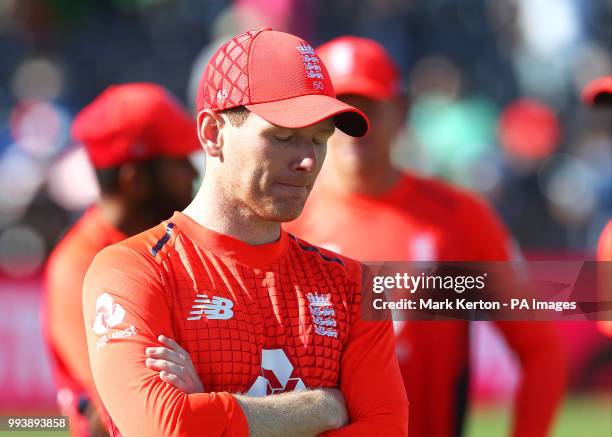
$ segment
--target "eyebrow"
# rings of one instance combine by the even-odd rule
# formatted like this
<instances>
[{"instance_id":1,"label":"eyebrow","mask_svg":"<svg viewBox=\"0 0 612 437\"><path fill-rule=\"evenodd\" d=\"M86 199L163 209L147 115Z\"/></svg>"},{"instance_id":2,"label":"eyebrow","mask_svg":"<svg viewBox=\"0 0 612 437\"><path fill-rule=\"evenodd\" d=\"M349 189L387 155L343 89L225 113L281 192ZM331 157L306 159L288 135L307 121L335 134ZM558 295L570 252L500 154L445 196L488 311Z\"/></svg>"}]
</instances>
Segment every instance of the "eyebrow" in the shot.
<instances>
[{"instance_id":1,"label":"eyebrow","mask_svg":"<svg viewBox=\"0 0 612 437\"><path fill-rule=\"evenodd\" d=\"M276 131L290 131L293 129L271 124L271 126L264 128L262 132L265 134L273 133Z\"/></svg>"}]
</instances>

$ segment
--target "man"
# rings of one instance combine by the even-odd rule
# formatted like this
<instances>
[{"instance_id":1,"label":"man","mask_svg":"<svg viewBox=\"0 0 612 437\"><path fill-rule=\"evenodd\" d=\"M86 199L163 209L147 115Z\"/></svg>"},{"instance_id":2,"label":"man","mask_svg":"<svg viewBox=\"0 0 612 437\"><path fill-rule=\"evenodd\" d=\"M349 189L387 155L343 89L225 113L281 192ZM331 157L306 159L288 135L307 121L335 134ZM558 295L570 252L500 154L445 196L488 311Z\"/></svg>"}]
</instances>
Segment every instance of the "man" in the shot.
<instances>
[{"instance_id":1,"label":"man","mask_svg":"<svg viewBox=\"0 0 612 437\"><path fill-rule=\"evenodd\" d=\"M349 135L364 136L369 124L363 113L335 99L333 87L325 68L310 45L294 35L263 29L235 36L214 54L204 72L197 99L199 139L207 155L206 174L195 200L184 210L156 227L101 251L93 262L85 278L83 304L91 367L98 392L118 430L125 436L205 435L210 436L313 436L323 433L330 436L407 435L407 401L394 351L394 336L390 322L367 322L360 319L361 264L292 237L281 229L281 223L295 219L300 213L324 159L327 141L336 127ZM205 393L186 393L174 387L169 374L151 369L144 350L159 347L158 335L174 339L188 352Z\"/></svg>"},{"instance_id":2,"label":"man","mask_svg":"<svg viewBox=\"0 0 612 437\"><path fill-rule=\"evenodd\" d=\"M146 229L188 205L192 196L192 186L196 173L187 156L199 148L193 120L164 89L154 84L136 83L110 87L78 114L72 126L73 137L83 144L96 171L101 193L100 198L69 231L50 256L46 271L46 303L43 308L46 338L58 389L58 399L63 414L69 415L73 435L97 435L103 432L100 413L96 408L97 398L89 364L82 312L82 289L85 273L95 255L103 248Z\"/></svg>"},{"instance_id":3,"label":"man","mask_svg":"<svg viewBox=\"0 0 612 437\"><path fill-rule=\"evenodd\" d=\"M612 76L602 76L589 81L582 91L581 96L583 103L589 106L609 110L612 108ZM597 259L601 261L612 261L612 219L609 219L602 231L597 246Z\"/></svg>"},{"instance_id":4,"label":"man","mask_svg":"<svg viewBox=\"0 0 612 437\"><path fill-rule=\"evenodd\" d=\"M609 219L600 235L597 247L597 260L602 261L600 269L600 277L599 281L600 285L600 291L601 301L605 301L610 299L610 291L609 284L612 283L612 270L611 266L612 258L612 219ZM600 320L598 323L599 328L602 332L612 338L612 321L608 320Z\"/></svg>"},{"instance_id":5,"label":"man","mask_svg":"<svg viewBox=\"0 0 612 437\"><path fill-rule=\"evenodd\" d=\"M321 46L318 52L328 67L339 99L360 109L369 117L372 127L364 138L351 138L337 131L331 138L328 161L303 213L298 220L285 227L294 234L359 260L378 261L390 260L399 261L479 261L509 260L510 252L507 232L485 203L467 193L441 182L405 172L393 166L390 153L393 140L403 127L407 110L397 67L382 46L371 40L354 37L341 37ZM445 437L461 435L466 411L469 368L469 326L467 322L407 322L399 325L397 353L410 402L409 436ZM498 326L520 359L523 375L516 397L513 436L545 436L562 395L565 374L563 354L552 326L545 323L518 323L498 322Z\"/></svg>"},{"instance_id":6,"label":"man","mask_svg":"<svg viewBox=\"0 0 612 437\"><path fill-rule=\"evenodd\" d=\"M612 107L612 76L603 76L592 80L583 88L581 96L584 103L589 106L610 110ZM599 237L597 248L597 261L612 261L612 218L607 221ZM612 279L612 272L602 262L601 275L601 284L608 284ZM605 334L612 337L612 321L607 321L603 320L598 322L600 330ZM606 285L602 285L602 301L608 300L609 290Z\"/></svg>"}]
</instances>

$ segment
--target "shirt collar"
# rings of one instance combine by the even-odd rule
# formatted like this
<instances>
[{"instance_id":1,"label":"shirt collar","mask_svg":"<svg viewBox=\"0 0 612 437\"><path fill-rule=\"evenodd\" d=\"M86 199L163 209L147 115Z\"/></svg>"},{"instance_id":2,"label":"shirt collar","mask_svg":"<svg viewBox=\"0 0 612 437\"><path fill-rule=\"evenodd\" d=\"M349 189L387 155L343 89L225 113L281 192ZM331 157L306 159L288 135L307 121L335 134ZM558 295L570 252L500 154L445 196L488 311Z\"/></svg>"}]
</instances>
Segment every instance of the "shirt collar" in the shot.
<instances>
[{"instance_id":1,"label":"shirt collar","mask_svg":"<svg viewBox=\"0 0 612 437\"><path fill-rule=\"evenodd\" d=\"M259 245L253 245L242 241L235 238L209 229L201 225L187 215L181 212L175 212L169 221L175 223L183 233L201 247L230 258L242 264L252 267L263 267L275 261L287 252L289 241L288 233L281 229L279 239L273 242Z\"/></svg>"}]
</instances>

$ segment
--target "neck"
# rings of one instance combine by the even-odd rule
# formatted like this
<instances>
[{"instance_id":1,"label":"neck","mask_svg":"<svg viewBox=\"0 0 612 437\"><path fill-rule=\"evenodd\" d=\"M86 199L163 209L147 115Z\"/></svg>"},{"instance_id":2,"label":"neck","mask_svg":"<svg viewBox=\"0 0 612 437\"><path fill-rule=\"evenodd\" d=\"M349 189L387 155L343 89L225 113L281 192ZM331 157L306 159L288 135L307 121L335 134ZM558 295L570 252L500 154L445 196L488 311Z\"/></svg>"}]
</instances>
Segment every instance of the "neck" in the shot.
<instances>
[{"instance_id":1,"label":"neck","mask_svg":"<svg viewBox=\"0 0 612 437\"><path fill-rule=\"evenodd\" d=\"M276 241L280 238L281 223L269 221L263 221L249 210L236 202L221 195L223 191L216 188L215 184L205 177L200 189L192 202L183 212L199 224L218 233L227 235L252 245L264 244Z\"/></svg>"},{"instance_id":2,"label":"neck","mask_svg":"<svg viewBox=\"0 0 612 437\"><path fill-rule=\"evenodd\" d=\"M97 202L97 206L101 213L111 225L127 236L135 235L148 229L158 224L158 222L151 219L149 214L144 214L137 208L131 208L127 206L125 201L114 196L103 195Z\"/></svg>"}]
</instances>

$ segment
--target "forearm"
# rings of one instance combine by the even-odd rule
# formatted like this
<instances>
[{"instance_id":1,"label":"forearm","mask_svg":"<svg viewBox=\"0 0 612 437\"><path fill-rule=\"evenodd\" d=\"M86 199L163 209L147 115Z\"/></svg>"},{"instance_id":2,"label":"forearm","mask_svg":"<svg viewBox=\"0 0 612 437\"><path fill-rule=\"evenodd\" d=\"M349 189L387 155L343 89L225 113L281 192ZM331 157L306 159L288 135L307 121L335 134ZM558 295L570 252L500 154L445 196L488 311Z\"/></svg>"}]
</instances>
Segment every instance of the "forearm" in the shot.
<instances>
[{"instance_id":1,"label":"forearm","mask_svg":"<svg viewBox=\"0 0 612 437\"><path fill-rule=\"evenodd\" d=\"M347 415L342 396L339 391L332 389L316 389L299 392L294 392L262 397L249 397L241 395L235 395L247 419L249 426L249 433L251 437L265 436L270 437L312 437L326 431L339 428L347 423Z\"/></svg>"}]
</instances>

